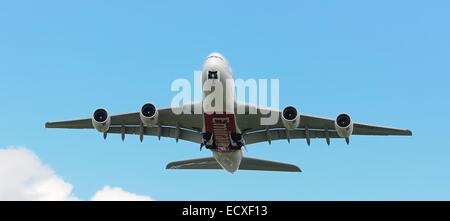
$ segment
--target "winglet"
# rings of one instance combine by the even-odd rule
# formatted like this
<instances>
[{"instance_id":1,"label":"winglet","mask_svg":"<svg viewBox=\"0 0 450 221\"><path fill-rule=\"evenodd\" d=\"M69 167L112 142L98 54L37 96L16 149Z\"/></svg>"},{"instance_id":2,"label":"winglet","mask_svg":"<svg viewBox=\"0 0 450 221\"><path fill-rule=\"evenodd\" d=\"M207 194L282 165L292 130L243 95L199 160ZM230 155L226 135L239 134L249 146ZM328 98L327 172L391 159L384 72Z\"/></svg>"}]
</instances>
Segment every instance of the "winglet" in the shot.
<instances>
[{"instance_id":1,"label":"winglet","mask_svg":"<svg viewBox=\"0 0 450 221\"><path fill-rule=\"evenodd\" d=\"M406 132L408 136L412 136L413 135L412 131L408 129L407 131L406 129Z\"/></svg>"}]
</instances>

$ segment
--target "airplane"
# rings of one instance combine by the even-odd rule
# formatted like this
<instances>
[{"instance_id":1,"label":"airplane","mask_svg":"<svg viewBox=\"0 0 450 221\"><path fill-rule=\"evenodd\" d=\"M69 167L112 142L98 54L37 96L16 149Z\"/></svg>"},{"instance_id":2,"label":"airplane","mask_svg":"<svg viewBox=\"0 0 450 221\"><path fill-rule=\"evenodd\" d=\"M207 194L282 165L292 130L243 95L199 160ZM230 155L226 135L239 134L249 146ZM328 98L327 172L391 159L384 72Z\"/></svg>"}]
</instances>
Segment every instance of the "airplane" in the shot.
<instances>
[{"instance_id":1,"label":"airplane","mask_svg":"<svg viewBox=\"0 0 450 221\"><path fill-rule=\"evenodd\" d=\"M203 66L201 76L203 85L210 83L211 90L203 90L203 97L201 102L196 102L168 108L158 108L152 103L145 103L138 112L115 115L111 115L103 108L96 109L91 118L46 123L45 128L90 129L95 129L103 134L104 139L110 134L120 134L123 141L126 134L139 135L141 143L146 135L150 136L174 138L177 142L181 140L189 141L200 145L200 150L204 147L212 151L212 157L170 162L165 169L223 169L231 173L241 170L303 172L298 166L291 164L246 157L243 156L243 150L247 145L278 140L286 140L290 143L291 139L305 139L309 146L312 139L324 139L329 146L331 139L344 139L349 145L351 135L377 135L386 136L391 135L412 136L412 132L407 129L400 129L355 123L347 113L340 114L334 119L323 118L300 113L294 106L289 106L280 111L239 102L234 98L235 88L233 84L226 84L233 81L231 66L224 56L215 52L207 56ZM221 94L216 106L204 104L215 102L210 99L218 99L211 96L219 84L226 85ZM261 123L262 118L267 117L269 113L274 115L277 119L274 123L266 125Z\"/></svg>"}]
</instances>

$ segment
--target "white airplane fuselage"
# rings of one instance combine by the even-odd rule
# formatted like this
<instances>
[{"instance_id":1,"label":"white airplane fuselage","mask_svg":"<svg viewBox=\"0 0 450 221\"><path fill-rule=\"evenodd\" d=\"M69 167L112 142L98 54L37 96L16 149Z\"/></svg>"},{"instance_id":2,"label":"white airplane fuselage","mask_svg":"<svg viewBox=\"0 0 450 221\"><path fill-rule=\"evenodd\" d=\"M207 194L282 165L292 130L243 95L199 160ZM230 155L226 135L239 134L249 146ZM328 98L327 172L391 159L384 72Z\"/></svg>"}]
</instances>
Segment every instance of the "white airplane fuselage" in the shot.
<instances>
[{"instance_id":1,"label":"white airplane fuselage","mask_svg":"<svg viewBox=\"0 0 450 221\"><path fill-rule=\"evenodd\" d=\"M202 71L203 99L203 132L211 134L210 144L215 146L212 148L213 156L222 168L232 173L238 170L243 156L242 146L232 146L233 140L231 134L240 134L241 132L237 124L235 116L235 87L231 68L225 57L218 53L211 53L205 61Z\"/></svg>"}]
</instances>

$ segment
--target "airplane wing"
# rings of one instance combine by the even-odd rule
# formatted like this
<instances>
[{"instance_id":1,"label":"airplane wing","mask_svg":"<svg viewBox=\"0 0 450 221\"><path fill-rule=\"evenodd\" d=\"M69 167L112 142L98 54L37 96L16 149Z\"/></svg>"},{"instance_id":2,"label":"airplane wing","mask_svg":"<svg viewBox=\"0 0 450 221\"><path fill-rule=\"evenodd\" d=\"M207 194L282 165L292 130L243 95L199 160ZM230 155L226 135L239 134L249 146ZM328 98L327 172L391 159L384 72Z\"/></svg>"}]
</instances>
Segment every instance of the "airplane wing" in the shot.
<instances>
[{"instance_id":1,"label":"airplane wing","mask_svg":"<svg viewBox=\"0 0 450 221\"><path fill-rule=\"evenodd\" d=\"M335 123L333 119L323 118L304 114L300 114L300 123L297 129L289 131L284 126L281 119L281 112L276 110L272 110L261 108L246 104L239 104L238 102L237 106L242 105L241 107L246 112L243 114L237 114L236 117L239 124L240 128L244 133L244 137L247 145L250 144L262 142L270 142L273 140L285 139L289 141L291 139L307 139L309 144L309 139L320 138L327 139L328 144L330 138L340 138L335 129ZM378 135L387 136L391 135L408 136L412 136L412 131L405 129L400 129L371 125L358 123L354 123L354 127L352 135ZM278 115L278 122L272 125L261 125L261 117L266 118L269 114L262 114L271 112L274 114ZM251 112L252 110L257 112Z\"/></svg>"},{"instance_id":2,"label":"airplane wing","mask_svg":"<svg viewBox=\"0 0 450 221\"><path fill-rule=\"evenodd\" d=\"M243 157L240 165L239 170L251 170L272 171L295 172L301 172L300 168L295 165L277 162L258 159L252 158ZM166 169L222 169L222 168L213 157L206 157L208 158L203 158L188 160L172 162L167 165Z\"/></svg>"},{"instance_id":3,"label":"airplane wing","mask_svg":"<svg viewBox=\"0 0 450 221\"><path fill-rule=\"evenodd\" d=\"M136 112L111 116L111 125L109 129L106 133L131 134L156 136L159 137L168 137L176 139L184 140L200 144L201 142L201 132L203 125L203 118L202 114L196 114L192 113L186 114L179 114L181 115L174 114L171 108L164 108L162 109L158 109L159 113L159 126L151 127L141 127L141 121L139 116L139 112ZM85 119L54 122L47 122L45 126L47 128L85 129L93 129L92 120L90 117ZM201 103L194 103L188 105L201 105ZM193 106L190 110L195 110ZM185 108L185 106L178 108Z\"/></svg>"},{"instance_id":4,"label":"airplane wing","mask_svg":"<svg viewBox=\"0 0 450 221\"><path fill-rule=\"evenodd\" d=\"M321 138L326 139L328 144L330 139L335 138L340 138L335 131L334 120L330 119L301 114L299 127L295 130L290 131L286 130L281 120L281 112L276 110L270 110L254 106L246 104L237 103L237 107L244 108L245 112L236 114L236 119L243 134L247 145L262 142L269 142L276 140L285 139L289 141L292 139L306 139L309 145L310 139ZM142 140L144 135L173 138L177 140L184 140L200 144L201 142L201 133L203 125L203 118L202 114L194 114L193 112L186 114L174 114L171 108L159 109L159 125L154 127L142 127L140 118L138 112L116 115L111 116L111 125L107 133L122 134L122 139L127 134L141 135ZM392 128L356 123L354 125L353 135L397 135L412 136L411 130ZM91 118L84 119L54 122L49 122L45 124L46 128L87 129L93 129ZM275 124L267 126L261 124L261 118L266 116L270 111L274 114L278 115L278 120ZM177 108L190 108L190 110L195 110L195 105L201 105L201 103L193 103ZM250 111L256 111L255 114L250 114Z\"/></svg>"}]
</instances>

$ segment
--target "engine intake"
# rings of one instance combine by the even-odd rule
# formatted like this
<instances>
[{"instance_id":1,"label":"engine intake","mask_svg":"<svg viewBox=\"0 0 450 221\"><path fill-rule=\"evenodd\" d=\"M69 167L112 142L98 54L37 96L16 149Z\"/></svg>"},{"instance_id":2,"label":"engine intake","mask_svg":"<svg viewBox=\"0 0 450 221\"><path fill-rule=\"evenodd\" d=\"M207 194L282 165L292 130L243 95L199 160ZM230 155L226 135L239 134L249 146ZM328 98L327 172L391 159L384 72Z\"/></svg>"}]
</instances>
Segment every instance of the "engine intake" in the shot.
<instances>
[{"instance_id":1,"label":"engine intake","mask_svg":"<svg viewBox=\"0 0 450 221\"><path fill-rule=\"evenodd\" d=\"M299 125L300 121L300 116L298 113L297 109L291 106L289 106L285 108L282 113L282 120L283 124L288 130L292 130L296 129Z\"/></svg>"},{"instance_id":2,"label":"engine intake","mask_svg":"<svg viewBox=\"0 0 450 221\"><path fill-rule=\"evenodd\" d=\"M158 119L159 113L155 106L153 104L149 103L143 105L140 111L140 118L142 122L145 126L153 126L157 124L158 123Z\"/></svg>"},{"instance_id":3,"label":"engine intake","mask_svg":"<svg viewBox=\"0 0 450 221\"><path fill-rule=\"evenodd\" d=\"M100 132L104 132L108 131L111 124L111 119L108 113L105 109L100 108L100 109L95 110L92 119L92 123L94 128Z\"/></svg>"},{"instance_id":4,"label":"engine intake","mask_svg":"<svg viewBox=\"0 0 450 221\"><path fill-rule=\"evenodd\" d=\"M347 138L352 134L353 130L353 123L349 115L347 114L339 114L335 121L335 127L336 131L340 137Z\"/></svg>"}]
</instances>

